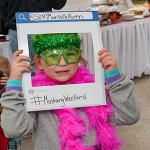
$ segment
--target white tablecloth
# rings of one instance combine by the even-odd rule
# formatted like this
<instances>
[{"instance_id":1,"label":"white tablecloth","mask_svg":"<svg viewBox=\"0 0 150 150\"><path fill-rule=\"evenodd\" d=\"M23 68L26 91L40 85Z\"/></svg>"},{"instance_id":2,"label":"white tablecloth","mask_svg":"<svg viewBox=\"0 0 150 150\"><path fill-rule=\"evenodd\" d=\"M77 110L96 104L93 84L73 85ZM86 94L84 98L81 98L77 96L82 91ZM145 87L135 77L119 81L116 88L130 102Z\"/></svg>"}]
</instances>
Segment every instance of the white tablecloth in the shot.
<instances>
[{"instance_id":1,"label":"white tablecloth","mask_svg":"<svg viewBox=\"0 0 150 150\"><path fill-rule=\"evenodd\" d=\"M0 55L4 56L10 60L12 55L12 53L9 49L9 42L0 42Z\"/></svg>"},{"instance_id":2,"label":"white tablecloth","mask_svg":"<svg viewBox=\"0 0 150 150\"><path fill-rule=\"evenodd\" d=\"M150 74L150 18L144 18L146 19L141 19L133 21L127 22L106 26L101 28L102 32L102 38L104 47L107 48L113 52L117 59L119 69L120 67L121 72L127 74L128 78L133 78L136 76L140 77L143 74L141 73Z\"/></svg>"}]
</instances>

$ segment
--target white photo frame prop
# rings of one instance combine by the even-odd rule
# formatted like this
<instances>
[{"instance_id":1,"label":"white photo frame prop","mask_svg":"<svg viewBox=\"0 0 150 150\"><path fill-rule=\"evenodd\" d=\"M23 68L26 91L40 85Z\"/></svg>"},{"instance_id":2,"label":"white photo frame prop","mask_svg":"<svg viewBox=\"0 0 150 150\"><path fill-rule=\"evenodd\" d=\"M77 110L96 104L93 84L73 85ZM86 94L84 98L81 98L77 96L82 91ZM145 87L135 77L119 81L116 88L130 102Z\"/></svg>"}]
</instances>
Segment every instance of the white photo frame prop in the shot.
<instances>
[{"instance_id":1,"label":"white photo frame prop","mask_svg":"<svg viewBox=\"0 0 150 150\"><path fill-rule=\"evenodd\" d=\"M94 52L93 51L94 62L95 78L95 82L91 83L76 84L72 84L52 86L46 86L32 87L31 78L31 73L24 73L22 81L23 87L23 92L26 99L26 107L27 111L35 111L56 109L67 108L71 108L91 106L105 105L106 103L103 70L100 63L98 63L98 52L102 47L102 41L99 23L98 14L96 11L68 11L66 12L24 12L16 13L17 31L18 41L18 45L19 49L23 49L24 50L22 55L29 56L28 38L27 38L29 34L39 34L62 33L91 33L93 42L93 46Z\"/></svg>"}]
</instances>

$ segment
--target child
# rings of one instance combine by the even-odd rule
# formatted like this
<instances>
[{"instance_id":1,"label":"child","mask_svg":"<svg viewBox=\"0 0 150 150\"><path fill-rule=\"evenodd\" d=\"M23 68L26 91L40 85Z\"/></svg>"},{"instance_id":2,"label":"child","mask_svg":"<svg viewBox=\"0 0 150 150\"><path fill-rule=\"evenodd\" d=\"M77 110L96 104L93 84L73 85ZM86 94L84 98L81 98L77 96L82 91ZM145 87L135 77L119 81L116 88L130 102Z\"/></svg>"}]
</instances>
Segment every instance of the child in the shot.
<instances>
[{"instance_id":1,"label":"child","mask_svg":"<svg viewBox=\"0 0 150 150\"><path fill-rule=\"evenodd\" d=\"M0 98L3 92L4 94L5 90L5 86L7 82L8 79L7 74L3 73L1 70L0 68ZM0 113L2 110L1 105L0 107Z\"/></svg>"},{"instance_id":2,"label":"child","mask_svg":"<svg viewBox=\"0 0 150 150\"><path fill-rule=\"evenodd\" d=\"M107 101L107 105L94 107L74 108L70 108L57 110L53 110L34 112L26 112L25 107L25 100L22 93L21 81L23 72L31 72L32 68L29 63L24 61L31 62L29 57L20 55L24 50L19 50L14 53L12 60L12 65L10 77L7 83L7 91L4 95L3 93L1 102L4 109L2 116L2 126L6 135L11 138L15 138L19 136L23 136L32 132L33 134L34 149L37 150L119 150L120 148L121 142L117 139L113 122L117 124L132 124L138 121L139 117L139 109L133 91L133 83L124 76L119 73L114 56L106 49L99 50L99 59L105 71ZM81 58L80 41L78 34L46 34L48 35L33 36L33 42L35 49L36 56L35 57L35 62L37 66L37 72L33 80L33 86L42 85L40 86L62 84L71 84L91 82L94 80L93 77L85 67L80 65ZM38 81L35 84L34 81Z\"/></svg>"},{"instance_id":3,"label":"child","mask_svg":"<svg viewBox=\"0 0 150 150\"><path fill-rule=\"evenodd\" d=\"M10 65L9 61L6 57L2 56L0 56L0 73L1 71L0 76L0 88L2 86L4 88L7 82L10 71ZM2 94L1 92L0 94Z\"/></svg>"},{"instance_id":4,"label":"child","mask_svg":"<svg viewBox=\"0 0 150 150\"><path fill-rule=\"evenodd\" d=\"M6 85L8 78L8 77L10 73L10 65L9 61L6 57L2 56L0 56L0 98L3 92L4 94L6 86ZM17 150L17 146L18 147L20 143L20 139L10 139L6 138L0 125L0 150ZM2 109L1 105L1 103L0 106L0 117L1 115L3 107Z\"/></svg>"},{"instance_id":5,"label":"child","mask_svg":"<svg viewBox=\"0 0 150 150\"><path fill-rule=\"evenodd\" d=\"M0 99L3 92L4 94L5 90L5 86L7 82L10 68L8 59L2 56L0 56ZM0 150L7 150L8 142L9 142L8 138L6 138L0 125ZM1 103L0 106L0 115L1 117L2 110Z\"/></svg>"}]
</instances>

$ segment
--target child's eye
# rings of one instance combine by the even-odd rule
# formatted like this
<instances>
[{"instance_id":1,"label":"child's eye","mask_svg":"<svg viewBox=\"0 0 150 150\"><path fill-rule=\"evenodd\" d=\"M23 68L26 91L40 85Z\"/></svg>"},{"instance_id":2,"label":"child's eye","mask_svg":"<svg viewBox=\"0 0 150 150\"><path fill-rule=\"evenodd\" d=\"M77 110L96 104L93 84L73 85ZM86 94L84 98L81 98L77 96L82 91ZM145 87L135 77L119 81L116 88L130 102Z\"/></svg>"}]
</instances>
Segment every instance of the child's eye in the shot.
<instances>
[{"instance_id":1,"label":"child's eye","mask_svg":"<svg viewBox=\"0 0 150 150\"><path fill-rule=\"evenodd\" d=\"M58 56L55 54L51 54L47 55L47 57L56 58Z\"/></svg>"},{"instance_id":2,"label":"child's eye","mask_svg":"<svg viewBox=\"0 0 150 150\"><path fill-rule=\"evenodd\" d=\"M67 53L67 56L74 56L76 54L72 53Z\"/></svg>"}]
</instances>

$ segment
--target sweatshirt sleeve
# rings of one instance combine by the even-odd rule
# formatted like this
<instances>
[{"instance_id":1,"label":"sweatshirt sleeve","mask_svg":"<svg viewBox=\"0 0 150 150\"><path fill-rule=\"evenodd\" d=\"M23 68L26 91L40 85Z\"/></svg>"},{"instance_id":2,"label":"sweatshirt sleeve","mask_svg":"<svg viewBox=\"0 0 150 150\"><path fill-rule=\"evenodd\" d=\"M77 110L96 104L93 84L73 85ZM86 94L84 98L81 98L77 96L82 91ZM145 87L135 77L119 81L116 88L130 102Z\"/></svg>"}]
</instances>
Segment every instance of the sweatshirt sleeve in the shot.
<instances>
[{"instance_id":1,"label":"sweatshirt sleeve","mask_svg":"<svg viewBox=\"0 0 150 150\"><path fill-rule=\"evenodd\" d=\"M134 83L130 80L124 75L116 74L115 76L108 78L107 77L106 84L106 88L109 92L109 97L108 95L107 100L111 100L112 103L114 107L114 115L116 124L120 125L123 124L131 124L135 123L139 120L140 116L140 111L138 102L136 96L135 98L134 89Z\"/></svg>"},{"instance_id":2,"label":"sweatshirt sleeve","mask_svg":"<svg viewBox=\"0 0 150 150\"><path fill-rule=\"evenodd\" d=\"M51 4L52 8L53 8L57 10L58 10L64 7L67 1L68 0L49 0L49 1L52 5Z\"/></svg>"},{"instance_id":3,"label":"sweatshirt sleeve","mask_svg":"<svg viewBox=\"0 0 150 150\"><path fill-rule=\"evenodd\" d=\"M1 117L1 125L3 129L6 136L13 139L14 138L15 138L26 135L32 132L33 129L36 122L36 113L32 112L28 113L25 108L25 98L24 98L21 90L20 87L14 86L13 84L9 86L8 85L6 89L7 89L6 93L2 94L1 103L3 110Z\"/></svg>"}]
</instances>

